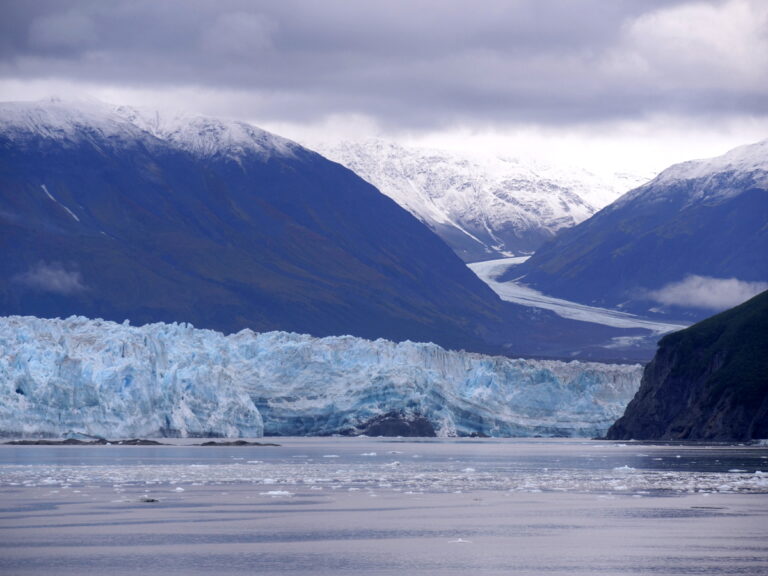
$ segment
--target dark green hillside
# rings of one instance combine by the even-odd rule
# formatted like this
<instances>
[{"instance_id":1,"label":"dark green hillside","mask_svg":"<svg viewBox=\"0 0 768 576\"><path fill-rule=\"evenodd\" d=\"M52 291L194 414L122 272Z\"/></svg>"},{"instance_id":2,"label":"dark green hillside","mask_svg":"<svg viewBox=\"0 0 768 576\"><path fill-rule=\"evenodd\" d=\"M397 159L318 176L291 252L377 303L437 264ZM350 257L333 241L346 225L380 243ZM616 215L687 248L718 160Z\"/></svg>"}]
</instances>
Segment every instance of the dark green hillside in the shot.
<instances>
[{"instance_id":1,"label":"dark green hillside","mask_svg":"<svg viewBox=\"0 0 768 576\"><path fill-rule=\"evenodd\" d=\"M761 401L768 391L768 292L764 292L747 303L703 321L691 328L666 336L660 343L660 347L676 347L681 358L670 376L682 378L696 376L703 366L719 366L708 378L709 395L707 399L713 406L726 393L730 394L735 402L745 406L751 406Z\"/></svg>"},{"instance_id":2,"label":"dark green hillside","mask_svg":"<svg viewBox=\"0 0 768 576\"><path fill-rule=\"evenodd\" d=\"M768 437L768 290L739 306L703 321L687 329L667 336L661 340L656 357L646 368L640 389L623 416L608 432L608 439L680 439L745 440Z\"/></svg>"}]
</instances>

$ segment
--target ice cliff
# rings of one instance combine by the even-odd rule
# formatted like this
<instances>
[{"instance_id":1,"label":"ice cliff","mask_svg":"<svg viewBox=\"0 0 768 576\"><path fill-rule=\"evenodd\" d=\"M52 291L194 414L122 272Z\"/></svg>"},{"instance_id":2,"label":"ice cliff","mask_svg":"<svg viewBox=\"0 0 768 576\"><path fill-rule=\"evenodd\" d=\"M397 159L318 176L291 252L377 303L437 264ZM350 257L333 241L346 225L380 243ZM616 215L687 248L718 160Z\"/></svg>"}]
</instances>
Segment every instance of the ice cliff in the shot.
<instances>
[{"instance_id":1,"label":"ice cliff","mask_svg":"<svg viewBox=\"0 0 768 576\"><path fill-rule=\"evenodd\" d=\"M365 340L349 336L319 338L283 332L256 333L246 330L228 336L182 324L153 324L140 327L80 317L53 319L14 316L0 318L0 436L50 436L87 435L113 438L141 436L229 436L357 434L380 429L383 419L419 423L419 430L432 429L437 436L481 434L495 436L599 436L620 416L640 384L641 366L512 359L449 351L433 344Z\"/></svg>"}]
</instances>

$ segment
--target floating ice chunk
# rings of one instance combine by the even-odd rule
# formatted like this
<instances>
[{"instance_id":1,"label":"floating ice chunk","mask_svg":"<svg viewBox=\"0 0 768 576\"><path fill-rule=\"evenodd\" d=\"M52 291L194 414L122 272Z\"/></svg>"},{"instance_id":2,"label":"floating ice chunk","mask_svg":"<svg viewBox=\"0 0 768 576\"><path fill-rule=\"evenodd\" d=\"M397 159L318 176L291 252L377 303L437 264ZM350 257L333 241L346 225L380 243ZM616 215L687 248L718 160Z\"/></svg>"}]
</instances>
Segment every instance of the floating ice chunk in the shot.
<instances>
[{"instance_id":1,"label":"floating ice chunk","mask_svg":"<svg viewBox=\"0 0 768 576\"><path fill-rule=\"evenodd\" d=\"M275 498L286 497L292 497L293 495L291 492L282 490L274 490L272 491L262 492L258 493L262 496L267 496Z\"/></svg>"},{"instance_id":2,"label":"floating ice chunk","mask_svg":"<svg viewBox=\"0 0 768 576\"><path fill-rule=\"evenodd\" d=\"M613 470L617 472L631 472L636 471L636 469L627 465L626 465L619 467L615 467Z\"/></svg>"}]
</instances>

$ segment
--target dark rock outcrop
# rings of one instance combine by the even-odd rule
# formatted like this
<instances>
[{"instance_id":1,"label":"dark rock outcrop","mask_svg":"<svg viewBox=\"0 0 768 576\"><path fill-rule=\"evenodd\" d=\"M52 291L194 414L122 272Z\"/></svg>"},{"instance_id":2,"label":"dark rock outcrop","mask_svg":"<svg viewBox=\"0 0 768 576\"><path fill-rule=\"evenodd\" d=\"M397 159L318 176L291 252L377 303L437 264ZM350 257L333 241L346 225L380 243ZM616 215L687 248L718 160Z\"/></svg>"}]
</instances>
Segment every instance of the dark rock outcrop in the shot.
<instances>
[{"instance_id":1,"label":"dark rock outcrop","mask_svg":"<svg viewBox=\"0 0 768 576\"><path fill-rule=\"evenodd\" d=\"M393 411L374 418L366 422L350 433L350 435L360 435L394 437L398 436L405 437L435 437L436 433L435 428L429 420L420 414L407 414Z\"/></svg>"},{"instance_id":2,"label":"dark rock outcrop","mask_svg":"<svg viewBox=\"0 0 768 576\"><path fill-rule=\"evenodd\" d=\"M85 440L74 438L67 438L62 440L54 439L47 439L24 439L5 442L5 444L12 445L73 445L77 446L100 445L120 445L143 446L159 446L164 444L154 440L144 439L112 440L112 441L102 438L91 440Z\"/></svg>"},{"instance_id":3,"label":"dark rock outcrop","mask_svg":"<svg viewBox=\"0 0 768 576\"><path fill-rule=\"evenodd\" d=\"M671 334L661 340L656 356L646 367L640 388L621 418L608 430L607 439L670 440L724 440L745 441L758 438L768 438L768 290L739 306L701 322L685 330Z\"/></svg>"}]
</instances>

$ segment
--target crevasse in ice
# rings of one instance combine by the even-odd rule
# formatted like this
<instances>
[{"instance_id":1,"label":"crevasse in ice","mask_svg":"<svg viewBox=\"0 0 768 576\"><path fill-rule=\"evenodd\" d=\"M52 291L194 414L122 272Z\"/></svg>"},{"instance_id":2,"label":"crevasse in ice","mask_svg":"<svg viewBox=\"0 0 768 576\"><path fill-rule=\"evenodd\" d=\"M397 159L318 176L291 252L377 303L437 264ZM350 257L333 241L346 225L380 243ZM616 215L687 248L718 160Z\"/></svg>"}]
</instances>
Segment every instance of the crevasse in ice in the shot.
<instances>
[{"instance_id":1,"label":"crevasse in ice","mask_svg":"<svg viewBox=\"0 0 768 576\"><path fill-rule=\"evenodd\" d=\"M429 420L439 436L479 434L495 436L599 436L619 417L639 386L641 366L513 359L446 350L433 344L365 340L349 336L319 338L283 332L256 333L246 330L229 336L183 324L153 324L140 327L78 317L54 319L0 317L0 434L7 436L44 436L88 435L108 438L174 436L258 437L264 435L319 435L352 432L384 414L398 413L406 420L417 415Z\"/></svg>"}]
</instances>

